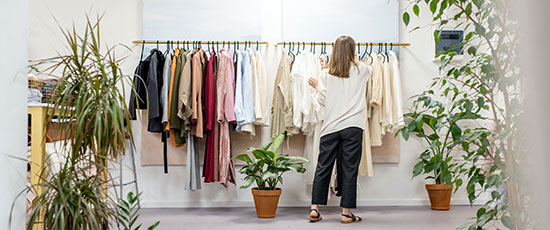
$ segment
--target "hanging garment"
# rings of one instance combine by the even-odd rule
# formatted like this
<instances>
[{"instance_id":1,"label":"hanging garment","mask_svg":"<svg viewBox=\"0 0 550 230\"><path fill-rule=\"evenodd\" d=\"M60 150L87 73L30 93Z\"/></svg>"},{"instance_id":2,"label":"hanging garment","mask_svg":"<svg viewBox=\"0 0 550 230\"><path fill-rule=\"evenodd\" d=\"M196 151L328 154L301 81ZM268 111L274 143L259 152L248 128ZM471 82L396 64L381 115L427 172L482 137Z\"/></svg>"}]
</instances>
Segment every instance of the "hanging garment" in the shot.
<instances>
[{"instance_id":1,"label":"hanging garment","mask_svg":"<svg viewBox=\"0 0 550 230\"><path fill-rule=\"evenodd\" d=\"M233 98L233 92L232 88L234 85L233 81L234 79L234 71L233 56L231 50L226 51L222 49L220 53L220 63L218 73L218 77L216 85L217 87L217 120L220 125L219 136L219 182L227 188L229 182L235 184L235 180L234 167L231 158L231 152L229 130L229 119L235 120L234 115L232 100L227 98Z\"/></svg>"},{"instance_id":2,"label":"hanging garment","mask_svg":"<svg viewBox=\"0 0 550 230\"><path fill-rule=\"evenodd\" d=\"M241 62L242 60L242 55L240 51L239 50L235 50L235 76L235 84L234 105L234 109L237 126L238 129L240 129L239 123L243 121L244 120L244 116L242 111L244 110L243 106L242 89L242 72L243 74Z\"/></svg>"},{"instance_id":3,"label":"hanging garment","mask_svg":"<svg viewBox=\"0 0 550 230\"><path fill-rule=\"evenodd\" d=\"M306 87L310 87L306 84L303 84L308 80L304 80L310 75L306 76L307 68L307 58L303 53L296 56L293 64L291 72L290 77L292 96L292 100L293 124L296 128L300 129L302 128L303 118L302 106L305 104L304 102Z\"/></svg>"},{"instance_id":4,"label":"hanging garment","mask_svg":"<svg viewBox=\"0 0 550 230\"><path fill-rule=\"evenodd\" d=\"M170 49L166 54L164 59L163 74L163 84L161 88L161 105L163 110L162 115L162 124L166 124L168 121L168 116L169 116L168 112L169 102L168 98L169 94L169 89L171 78L171 67L172 59L174 55L174 51Z\"/></svg>"},{"instance_id":5,"label":"hanging garment","mask_svg":"<svg viewBox=\"0 0 550 230\"><path fill-rule=\"evenodd\" d=\"M197 141L195 136L189 133L190 132L185 130L187 138L187 159L186 163L187 183L187 190L195 191L201 189L199 163L198 156Z\"/></svg>"},{"instance_id":6,"label":"hanging garment","mask_svg":"<svg viewBox=\"0 0 550 230\"><path fill-rule=\"evenodd\" d=\"M168 126L171 131L171 135L173 144L178 147L186 143L187 139L185 136L187 133L184 128L184 122L178 115L178 100L180 93L180 80L183 75L182 73L188 60L188 52L183 52L178 55L176 59L174 73L173 75L171 88L169 94L170 97L169 102L170 106L169 111L169 117Z\"/></svg>"},{"instance_id":7,"label":"hanging garment","mask_svg":"<svg viewBox=\"0 0 550 230\"><path fill-rule=\"evenodd\" d=\"M301 107L303 119L302 128L303 133L307 135L311 135L314 131L317 124L321 122L324 118L324 109L321 105L317 103L315 99L316 95L316 90L308 85L308 78L312 77L318 80L321 72L321 66L320 59L316 56L309 52L304 53L306 66L303 77L303 91L304 95L302 98L302 103Z\"/></svg>"},{"instance_id":8,"label":"hanging garment","mask_svg":"<svg viewBox=\"0 0 550 230\"><path fill-rule=\"evenodd\" d=\"M314 130L312 134L307 136L306 137L304 148L304 157L308 159L310 162L305 164L306 172L305 171L306 181L307 184L313 184L314 176L318 160L319 155L320 139L321 130L322 126L322 122L318 122L315 126Z\"/></svg>"},{"instance_id":9,"label":"hanging garment","mask_svg":"<svg viewBox=\"0 0 550 230\"><path fill-rule=\"evenodd\" d=\"M257 115L257 109L260 109L261 114L261 110L260 106L261 102L261 98L257 94L260 89L258 84L259 84L258 80L257 63L256 57L254 51L253 51L249 48L247 51L249 59L250 66L251 72L251 85L252 89L251 92L253 98L252 105L254 113L254 123L248 124L247 125L247 126L251 126L252 128L251 136L255 136L255 131L254 126L260 116L260 120L262 115Z\"/></svg>"},{"instance_id":10,"label":"hanging garment","mask_svg":"<svg viewBox=\"0 0 550 230\"><path fill-rule=\"evenodd\" d=\"M180 144L176 144L176 142L174 137L175 131L170 129L170 123L172 104L172 98L174 77L178 59L180 54L180 50L176 48L174 52L174 54L171 61L170 76L171 76L170 81L168 87L168 113L167 122L165 127L165 131L170 133L171 138L172 136L172 141L173 145L177 147L181 146Z\"/></svg>"},{"instance_id":11,"label":"hanging garment","mask_svg":"<svg viewBox=\"0 0 550 230\"><path fill-rule=\"evenodd\" d=\"M237 121L236 131L242 131L252 133L254 128L253 123L255 122L254 107L254 102L252 84L252 74L249 55L248 56L248 52L239 52L238 58L239 58L237 71L241 70L241 74L237 73L237 82L235 94L235 113Z\"/></svg>"},{"instance_id":12,"label":"hanging garment","mask_svg":"<svg viewBox=\"0 0 550 230\"><path fill-rule=\"evenodd\" d=\"M366 94L367 83L372 74L372 69L363 63L359 63L351 66L348 78L342 78L330 75L327 70L323 70L320 75L320 79L318 87L317 100L320 105L324 106L324 120L321 132L321 138L323 136L346 128L353 127L365 128L366 106L365 96Z\"/></svg>"},{"instance_id":13,"label":"hanging garment","mask_svg":"<svg viewBox=\"0 0 550 230\"><path fill-rule=\"evenodd\" d=\"M306 166L306 180L309 184L313 183L313 177L319 154L319 147L324 109L319 103L316 103L316 90L307 83L307 82L310 77L318 79L321 71L321 65L319 57L309 52L303 52L303 57L304 65L299 64L297 59L292 69L295 75L302 75L303 96L301 101L302 121L302 130L306 137L304 149L304 156L311 161Z\"/></svg>"},{"instance_id":14,"label":"hanging garment","mask_svg":"<svg viewBox=\"0 0 550 230\"><path fill-rule=\"evenodd\" d=\"M193 111L192 116L192 120L194 124L192 127L191 133L195 135L199 138L203 138L203 128L202 91L203 70L203 66L205 65L204 51L201 49L199 49L192 58L192 101L191 106Z\"/></svg>"},{"instance_id":15,"label":"hanging garment","mask_svg":"<svg viewBox=\"0 0 550 230\"><path fill-rule=\"evenodd\" d=\"M388 129L390 129L393 123L392 118L393 120L392 110L393 106L392 104L393 100L392 93L392 89L390 71L390 66L388 61L383 61L382 68L382 73L383 85L382 90L383 94L382 101L382 120L381 118L382 126L382 134L384 135ZM388 57L384 56L386 55L382 53L378 55L384 60Z\"/></svg>"},{"instance_id":16,"label":"hanging garment","mask_svg":"<svg viewBox=\"0 0 550 230\"><path fill-rule=\"evenodd\" d=\"M268 120L269 114L271 110L265 109L265 106L269 103L266 103L266 93L265 91L267 88L266 70L264 64L263 58L260 51L254 52L256 68L255 69L256 74L253 79L254 93L254 104L256 119L256 124L261 125L268 125Z\"/></svg>"},{"instance_id":17,"label":"hanging garment","mask_svg":"<svg viewBox=\"0 0 550 230\"><path fill-rule=\"evenodd\" d=\"M391 77L392 93L392 100L393 98L392 107L392 127L391 132L394 133L405 125L403 117L403 112L402 105L403 107L402 96L399 63L396 53L394 51L390 51L389 54L390 73Z\"/></svg>"},{"instance_id":18,"label":"hanging garment","mask_svg":"<svg viewBox=\"0 0 550 230\"><path fill-rule=\"evenodd\" d=\"M382 144L381 104L382 102L383 72L381 64L381 57L372 52L371 57L373 61L372 65L373 73L372 77L368 84L370 88L368 91L368 103L371 109L369 123L370 146L381 146Z\"/></svg>"},{"instance_id":19,"label":"hanging garment","mask_svg":"<svg viewBox=\"0 0 550 230\"><path fill-rule=\"evenodd\" d=\"M134 72L133 87L130 98L129 104L130 116L131 120L136 120L137 118L136 113L136 109L143 109L147 108L147 84L146 86L147 78L147 74L149 66L149 61L143 59L143 47L142 52L140 57L140 61Z\"/></svg>"},{"instance_id":20,"label":"hanging garment","mask_svg":"<svg viewBox=\"0 0 550 230\"><path fill-rule=\"evenodd\" d=\"M362 150L361 161L359 167L359 176L366 176L370 177L374 176L372 160L372 154L370 142L370 130L369 125L370 119L371 107L367 104L367 115L365 119L366 125L365 123L365 128L363 133ZM369 101L368 96L371 89L370 84L371 80L367 84L367 94L365 95L365 99L367 102ZM367 57L365 64L370 65L370 57Z\"/></svg>"},{"instance_id":21,"label":"hanging garment","mask_svg":"<svg viewBox=\"0 0 550 230\"><path fill-rule=\"evenodd\" d=\"M291 66L290 59L283 48L283 54L280 61L275 82L275 86L273 99L273 103L271 132L271 136L274 137L281 133L286 132L287 136L298 134L299 130L293 125L293 104L290 77Z\"/></svg>"},{"instance_id":22,"label":"hanging garment","mask_svg":"<svg viewBox=\"0 0 550 230\"><path fill-rule=\"evenodd\" d=\"M160 50L156 49L152 49L149 56L145 59L145 63L148 63L148 68L146 73L146 77L142 76L145 83L146 93L147 91L146 98L142 98L142 100L146 100L145 104L147 107L142 107L143 109L148 108L148 132L155 132L159 133L162 132L162 110L160 98L162 84L163 82L162 73L164 65L164 56Z\"/></svg>"},{"instance_id":23,"label":"hanging garment","mask_svg":"<svg viewBox=\"0 0 550 230\"><path fill-rule=\"evenodd\" d=\"M213 50L208 61L206 69L206 74L204 92L205 99L204 102L205 122L206 142L204 158L204 165L203 170L204 182L214 182L214 156L215 134L214 130L214 126L216 122L215 113L215 88L214 80L215 82L214 74L217 69L216 62L216 54Z\"/></svg>"},{"instance_id":24,"label":"hanging garment","mask_svg":"<svg viewBox=\"0 0 550 230\"><path fill-rule=\"evenodd\" d=\"M250 49L247 51L245 51L247 60L246 62L242 62L244 66L243 67L243 102L245 115L246 119L245 124L242 124L241 131L250 133L250 137L256 136L254 123L256 122L255 107L255 102L256 100L254 92L254 78L256 78L256 63L255 56Z\"/></svg>"},{"instance_id":25,"label":"hanging garment","mask_svg":"<svg viewBox=\"0 0 550 230\"><path fill-rule=\"evenodd\" d=\"M213 157L214 161L213 166L213 173L214 181L219 181L219 152L220 154L219 147L220 125L217 120L218 102L217 94L218 88L218 74L220 70L220 60L221 56L217 53L215 53L214 66L214 81L213 79L214 85L214 110L212 111L214 115L213 136Z\"/></svg>"},{"instance_id":26,"label":"hanging garment","mask_svg":"<svg viewBox=\"0 0 550 230\"><path fill-rule=\"evenodd\" d=\"M188 131L192 129L192 116L193 112L192 103L192 59L192 52L185 52L185 62L180 73L179 88L178 86L177 97L178 98L177 105L177 117L181 119L182 122L181 129ZM186 138L187 132L180 132L180 137Z\"/></svg>"}]
</instances>

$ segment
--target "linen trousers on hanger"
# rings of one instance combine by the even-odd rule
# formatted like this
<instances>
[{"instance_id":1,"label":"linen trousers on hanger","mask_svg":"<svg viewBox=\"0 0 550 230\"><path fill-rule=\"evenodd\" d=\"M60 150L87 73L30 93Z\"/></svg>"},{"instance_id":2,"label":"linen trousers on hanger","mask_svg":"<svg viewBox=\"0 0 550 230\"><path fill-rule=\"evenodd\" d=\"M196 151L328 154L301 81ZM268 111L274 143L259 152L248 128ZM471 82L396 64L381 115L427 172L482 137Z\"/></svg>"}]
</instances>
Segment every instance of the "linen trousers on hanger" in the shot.
<instances>
[{"instance_id":1,"label":"linen trousers on hanger","mask_svg":"<svg viewBox=\"0 0 550 230\"><path fill-rule=\"evenodd\" d=\"M356 127L350 127L337 132L328 134L321 137L318 161L313 184L312 199L312 204L323 205L327 204L330 180L334 166L335 160L337 161L338 175L338 192L341 196L340 208L356 208L357 183L358 169L361 159L362 149L363 129Z\"/></svg>"}]
</instances>

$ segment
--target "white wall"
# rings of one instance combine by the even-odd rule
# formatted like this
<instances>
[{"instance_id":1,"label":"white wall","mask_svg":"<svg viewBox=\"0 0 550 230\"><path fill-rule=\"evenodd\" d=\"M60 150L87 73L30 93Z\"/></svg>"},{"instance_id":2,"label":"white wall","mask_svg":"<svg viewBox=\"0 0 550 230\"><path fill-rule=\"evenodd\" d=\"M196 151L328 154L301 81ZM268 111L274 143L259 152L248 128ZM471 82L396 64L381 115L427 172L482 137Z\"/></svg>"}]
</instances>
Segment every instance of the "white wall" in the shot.
<instances>
[{"instance_id":1,"label":"white wall","mask_svg":"<svg viewBox=\"0 0 550 230\"><path fill-rule=\"evenodd\" d=\"M61 0L46 1L31 0L30 47L29 55L31 59L44 58L62 48L61 37L51 16L53 14L64 27L70 26L73 21L82 24L85 12L93 5L93 12L106 12L102 25L102 40L108 44L123 43L135 49L123 67L126 73L132 73L137 62L140 50L138 46L132 45L131 41L141 38L141 1L126 0L122 1L109 1L105 0L83 3L79 1ZM184 190L185 171L183 167L169 167L169 174L163 174L162 167L140 167L139 151L136 156L140 189L143 193L143 206L148 207L228 206L252 206L252 197L249 190L240 190L235 186L230 186L227 190L218 184L203 184L202 191L190 192ZM374 164L375 174L373 178L360 178L358 201L359 205L419 205L428 203L422 177L411 180L411 171L417 157L423 148L422 143L414 139L401 143L401 164ZM437 64L433 63L433 46L432 31L428 29L419 30L411 34L400 24L400 42L409 42L413 45L401 50L401 65L403 89L403 95L407 98L423 90L428 84L431 78L437 75ZM309 205L311 189L305 185L303 176L290 173L285 176L281 204L286 206ZM280 0L274 1L262 0L262 39L272 42L280 41L282 28L280 14ZM453 204L467 204L467 199L460 191L454 198ZM428 20L418 21L413 17L411 27L428 24ZM139 142L139 129L135 123L134 128L136 138ZM407 0L400 0L400 4L403 8ZM338 28L338 25L327 25L327 28ZM129 180L131 176L125 171L125 178ZM160 148L158 157L162 157ZM421 12L428 12L426 8Z\"/></svg>"},{"instance_id":2,"label":"white wall","mask_svg":"<svg viewBox=\"0 0 550 230\"><path fill-rule=\"evenodd\" d=\"M25 187L27 165L22 159L25 159L27 154L27 136L26 131L27 119L26 94L27 80L26 75L27 55L28 1L5 1L0 8L0 27L3 31L0 37L0 49L2 53L0 57L0 106L2 110L0 117L0 229L8 229L9 217L12 205L15 200L14 213L12 221L12 230L25 229L25 200L24 195L16 200L17 196Z\"/></svg>"}]
</instances>

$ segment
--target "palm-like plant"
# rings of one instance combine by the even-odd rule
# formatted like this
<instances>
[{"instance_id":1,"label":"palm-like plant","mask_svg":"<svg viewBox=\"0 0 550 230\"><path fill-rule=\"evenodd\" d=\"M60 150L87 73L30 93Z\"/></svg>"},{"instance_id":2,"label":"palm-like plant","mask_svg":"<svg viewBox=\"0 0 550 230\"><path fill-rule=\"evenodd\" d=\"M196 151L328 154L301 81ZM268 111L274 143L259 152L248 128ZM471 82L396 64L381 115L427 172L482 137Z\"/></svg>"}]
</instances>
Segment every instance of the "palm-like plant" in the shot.
<instances>
[{"instance_id":1,"label":"palm-like plant","mask_svg":"<svg viewBox=\"0 0 550 230\"><path fill-rule=\"evenodd\" d=\"M249 188L255 181L259 190L275 190L277 185L283 182L282 174L288 171L293 171L299 173L303 173L307 170L302 165L309 162L306 158L294 156L282 155L277 154L280 146L284 140L284 135L279 133L272 141L262 148L256 149L250 147L247 151L253 153L254 159L250 158L248 154L242 154L234 158L243 161L248 164L239 170L240 173L246 175L244 184L239 188ZM271 146L272 151L269 150Z\"/></svg>"},{"instance_id":2,"label":"palm-like plant","mask_svg":"<svg viewBox=\"0 0 550 230\"><path fill-rule=\"evenodd\" d=\"M87 23L83 34L78 34L75 27L66 30L62 29L68 49L68 54L38 61L30 68L42 74L57 76L60 80L49 102L46 125L51 127L54 116L63 122L57 124L58 133L63 139L63 147L68 153L59 171L46 175L52 164L46 164L41 174L41 183L32 186L41 188L42 192L38 194L30 208L30 216L27 229L32 229L34 225L42 223L45 229L103 229L116 222L117 204L107 193L107 186L111 181L107 171L107 163L117 158L118 154L123 154L128 145L127 138L133 146L133 141L129 124L129 111L125 98L125 80L131 82L130 76L123 74L120 67L121 60L115 56L115 47L103 49L100 44L99 24L101 17L93 24L87 16Z\"/></svg>"}]
</instances>

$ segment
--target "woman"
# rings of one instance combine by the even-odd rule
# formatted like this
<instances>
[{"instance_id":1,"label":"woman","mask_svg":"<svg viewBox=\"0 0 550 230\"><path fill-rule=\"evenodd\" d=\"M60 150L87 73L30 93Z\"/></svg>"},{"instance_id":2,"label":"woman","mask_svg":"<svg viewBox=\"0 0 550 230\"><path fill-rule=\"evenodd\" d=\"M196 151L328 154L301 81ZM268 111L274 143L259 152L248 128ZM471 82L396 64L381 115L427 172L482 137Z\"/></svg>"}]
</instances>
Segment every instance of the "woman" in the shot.
<instances>
[{"instance_id":1,"label":"woman","mask_svg":"<svg viewBox=\"0 0 550 230\"><path fill-rule=\"evenodd\" d=\"M309 83L316 91L317 102L324 107L324 120L321 130L320 151L313 184L312 202L309 220L313 222L320 221L322 218L319 212L319 205L326 205L327 203L330 182L335 160L337 164L339 194L342 196L340 206L342 210L341 223L353 223L361 221L361 218L351 213L350 209L356 208L356 200L358 167L361 159L363 131L366 117L366 92L367 82L372 73L372 68L363 63L355 60L355 42L350 36L341 36L334 43L328 70L323 70L318 80L310 78Z\"/></svg>"}]
</instances>

